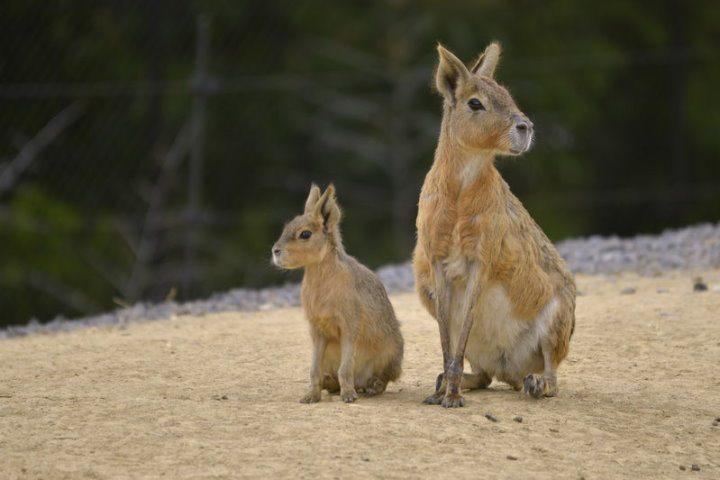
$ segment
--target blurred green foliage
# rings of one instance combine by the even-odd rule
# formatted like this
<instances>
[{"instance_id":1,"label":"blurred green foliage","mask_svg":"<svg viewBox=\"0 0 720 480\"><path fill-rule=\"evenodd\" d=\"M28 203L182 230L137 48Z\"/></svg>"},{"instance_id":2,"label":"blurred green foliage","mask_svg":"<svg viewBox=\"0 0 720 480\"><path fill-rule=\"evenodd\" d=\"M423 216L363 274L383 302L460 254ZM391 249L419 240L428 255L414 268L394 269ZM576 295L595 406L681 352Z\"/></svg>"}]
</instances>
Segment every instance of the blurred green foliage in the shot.
<instances>
[{"instance_id":1,"label":"blurred green foliage","mask_svg":"<svg viewBox=\"0 0 720 480\"><path fill-rule=\"evenodd\" d=\"M432 158L439 123L440 99L430 89L438 40L469 62L494 38L503 41L504 53L498 76L537 126L537 145L527 156L498 162L513 189L553 239L597 233L626 235L719 218L720 214L720 137L716 133L720 103L720 2L662 0L654 2L482 1L304 1L290 2L157 0L45 2L37 0L5 0L0 7L0 177L24 146L51 118L74 101L83 101L84 115L41 151L8 191L0 192L0 325L103 311L122 301L162 299L176 286L184 299L238 286L258 286L298 278L272 270L267 253L286 219L299 212L310 182L335 182L346 213L344 229L347 249L371 266L408 259L414 239L413 222L418 191ZM201 220L186 217L188 157L164 175L163 166L181 128L192 118L197 15L210 18L209 72ZM157 215L147 221L148 205L163 174L167 183ZM195 264L188 270L186 235L194 231ZM151 247L146 259L138 260L143 240Z\"/></svg>"}]
</instances>

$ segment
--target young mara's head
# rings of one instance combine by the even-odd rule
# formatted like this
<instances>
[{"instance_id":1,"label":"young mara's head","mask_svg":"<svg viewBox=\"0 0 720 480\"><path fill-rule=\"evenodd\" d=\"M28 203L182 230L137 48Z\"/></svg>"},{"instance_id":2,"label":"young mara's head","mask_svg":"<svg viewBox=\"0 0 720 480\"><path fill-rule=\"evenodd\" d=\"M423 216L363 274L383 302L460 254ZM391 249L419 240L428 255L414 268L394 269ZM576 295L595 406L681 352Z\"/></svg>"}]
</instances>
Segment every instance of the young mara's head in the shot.
<instances>
[{"instance_id":1,"label":"young mara's head","mask_svg":"<svg viewBox=\"0 0 720 480\"><path fill-rule=\"evenodd\" d=\"M436 74L436 87L444 98L444 124L448 135L462 147L474 151L503 155L520 155L530 148L533 137L533 124L517 106L508 91L494 80L494 73L500 58L501 48L498 43L494 42L489 45L470 69L450 51L438 44L439 62Z\"/></svg>"},{"instance_id":2,"label":"young mara's head","mask_svg":"<svg viewBox=\"0 0 720 480\"><path fill-rule=\"evenodd\" d=\"M285 225L283 232L277 242L272 246L272 261L278 267L288 269L295 269L318 263L324 259L326 255L331 249L341 247L340 243L339 224L342 214L336 199L334 187L331 183L322 194L318 186L313 184L306 201L304 213L296 217Z\"/></svg>"}]
</instances>

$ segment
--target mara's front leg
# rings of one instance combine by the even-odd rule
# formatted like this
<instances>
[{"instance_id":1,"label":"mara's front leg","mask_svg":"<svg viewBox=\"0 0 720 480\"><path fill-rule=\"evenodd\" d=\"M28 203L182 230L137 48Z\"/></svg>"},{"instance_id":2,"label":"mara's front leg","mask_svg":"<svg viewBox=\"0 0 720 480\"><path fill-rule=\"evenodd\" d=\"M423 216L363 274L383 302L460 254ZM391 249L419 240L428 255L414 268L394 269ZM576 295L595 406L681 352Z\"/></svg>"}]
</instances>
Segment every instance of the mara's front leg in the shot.
<instances>
[{"instance_id":1,"label":"mara's front leg","mask_svg":"<svg viewBox=\"0 0 720 480\"><path fill-rule=\"evenodd\" d=\"M313 345L313 350L310 374L310 385L308 391L300 400L301 403L315 403L320 401L323 381L322 365L327 346L327 339L314 330L311 333Z\"/></svg>"},{"instance_id":2,"label":"mara's front leg","mask_svg":"<svg viewBox=\"0 0 720 480\"><path fill-rule=\"evenodd\" d=\"M443 373L437 378L440 380L446 377L450 361L450 336L449 332L450 312L451 292L448 284L446 280L441 260L436 260L433 264L433 269L435 285L435 290L434 294L436 318L438 325L441 343L443 358ZM437 405L441 404L445 395L444 383L441 381L436 381L436 391L422 402L426 404Z\"/></svg>"},{"instance_id":3,"label":"mara's front leg","mask_svg":"<svg viewBox=\"0 0 720 480\"><path fill-rule=\"evenodd\" d=\"M445 375L447 384L445 395L442 401L442 406L446 408L454 408L464 406L464 399L460 394L461 383L463 378L464 361L465 351L470 332L473 326L474 318L472 314L475 303L475 299L478 297L479 273L475 263L472 263L468 270L466 286L463 296L462 303L462 308L459 314L459 318L462 322L460 334L449 365L446 369Z\"/></svg>"},{"instance_id":4,"label":"mara's front leg","mask_svg":"<svg viewBox=\"0 0 720 480\"><path fill-rule=\"evenodd\" d=\"M347 403L352 403L359 397L355 389L354 374L355 348L355 336L350 332L341 332L341 359L338 371L338 378L340 386L340 394L343 401Z\"/></svg>"}]
</instances>

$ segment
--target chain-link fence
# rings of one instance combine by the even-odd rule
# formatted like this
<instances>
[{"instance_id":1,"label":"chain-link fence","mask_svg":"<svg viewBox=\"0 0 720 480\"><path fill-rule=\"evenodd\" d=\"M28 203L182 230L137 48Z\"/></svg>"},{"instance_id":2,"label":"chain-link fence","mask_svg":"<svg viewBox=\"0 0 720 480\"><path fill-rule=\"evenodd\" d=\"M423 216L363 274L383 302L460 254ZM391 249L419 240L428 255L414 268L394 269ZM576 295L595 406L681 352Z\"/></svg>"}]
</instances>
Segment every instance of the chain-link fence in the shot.
<instances>
[{"instance_id":1,"label":"chain-link fence","mask_svg":"<svg viewBox=\"0 0 720 480\"><path fill-rule=\"evenodd\" d=\"M176 2L151 0L132 2L73 2L72 7L44 2L7 1L0 8L0 206L2 324L63 314L76 316L143 299L197 296L238 285L262 285L287 279L268 265L267 252L283 222L299 210L310 182L335 182L348 215L344 226L349 249L372 266L410 256L417 192L432 157L439 121L439 101L430 90L436 40L442 39L468 61L491 37L503 39L508 53L499 73L538 128L538 144L530 159L515 160L503 167L514 188L553 237L592 232L627 233L718 217L718 168L714 159L720 147L698 113L714 101L703 96L719 75L715 48L717 9L669 2L643 23L631 21L637 9L604 6L589 20L580 6L554 5L556 16L526 2L383 2ZM653 39L654 30L665 32L667 38Z\"/></svg>"},{"instance_id":2,"label":"chain-link fence","mask_svg":"<svg viewBox=\"0 0 720 480\"><path fill-rule=\"evenodd\" d=\"M33 313L45 318L57 311L77 316L119 303L178 295L188 297L239 284L260 285L280 278L268 265L266 251L283 220L293 213L311 181L328 181L334 169L324 162L337 162L348 148L364 158L352 182L339 181L343 199L371 210L376 222L389 202L404 227L395 236L408 244L415 184L401 185L411 154L405 145L391 145L400 138L372 138L388 118L384 90L402 80L377 70L372 58L340 58L355 53L325 40L302 38L331 65L320 72L308 59L301 59L293 73L284 72L293 29L314 14L310 5L276 6L251 3L206 12L189 6L168 12L169 2L151 1L132 4L86 4L75 12L59 7L8 5L8 17L19 21L14 29L4 30L5 51L17 53L4 60L0 97L4 106L0 194L4 200L0 213L8 256L3 265L4 304L11 306L10 320L22 320ZM376 182L362 183L362 177L380 174L399 185L404 197L401 202ZM414 89L426 90L428 72L425 67L396 103L410 100ZM433 117L424 113L424 149L431 148ZM309 158L323 146L338 148L334 156ZM350 61L340 70L331 64ZM321 129L321 139L310 135ZM390 246L394 239L379 239Z\"/></svg>"}]
</instances>

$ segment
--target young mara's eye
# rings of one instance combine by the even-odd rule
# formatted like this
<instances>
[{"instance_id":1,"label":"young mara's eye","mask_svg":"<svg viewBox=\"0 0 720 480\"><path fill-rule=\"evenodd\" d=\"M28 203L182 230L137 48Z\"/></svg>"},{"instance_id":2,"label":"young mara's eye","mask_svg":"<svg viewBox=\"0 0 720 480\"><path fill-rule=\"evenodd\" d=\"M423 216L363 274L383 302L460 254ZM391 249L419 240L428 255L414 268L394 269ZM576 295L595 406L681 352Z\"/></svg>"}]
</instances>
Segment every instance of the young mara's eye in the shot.
<instances>
[{"instance_id":1,"label":"young mara's eye","mask_svg":"<svg viewBox=\"0 0 720 480\"><path fill-rule=\"evenodd\" d=\"M299 234L299 238L303 240L306 240L310 238L312 234L312 232L308 230L304 230Z\"/></svg>"},{"instance_id":2,"label":"young mara's eye","mask_svg":"<svg viewBox=\"0 0 720 480\"><path fill-rule=\"evenodd\" d=\"M473 98L468 101L468 106L474 111L485 110L485 108L480 100L476 98Z\"/></svg>"}]
</instances>

